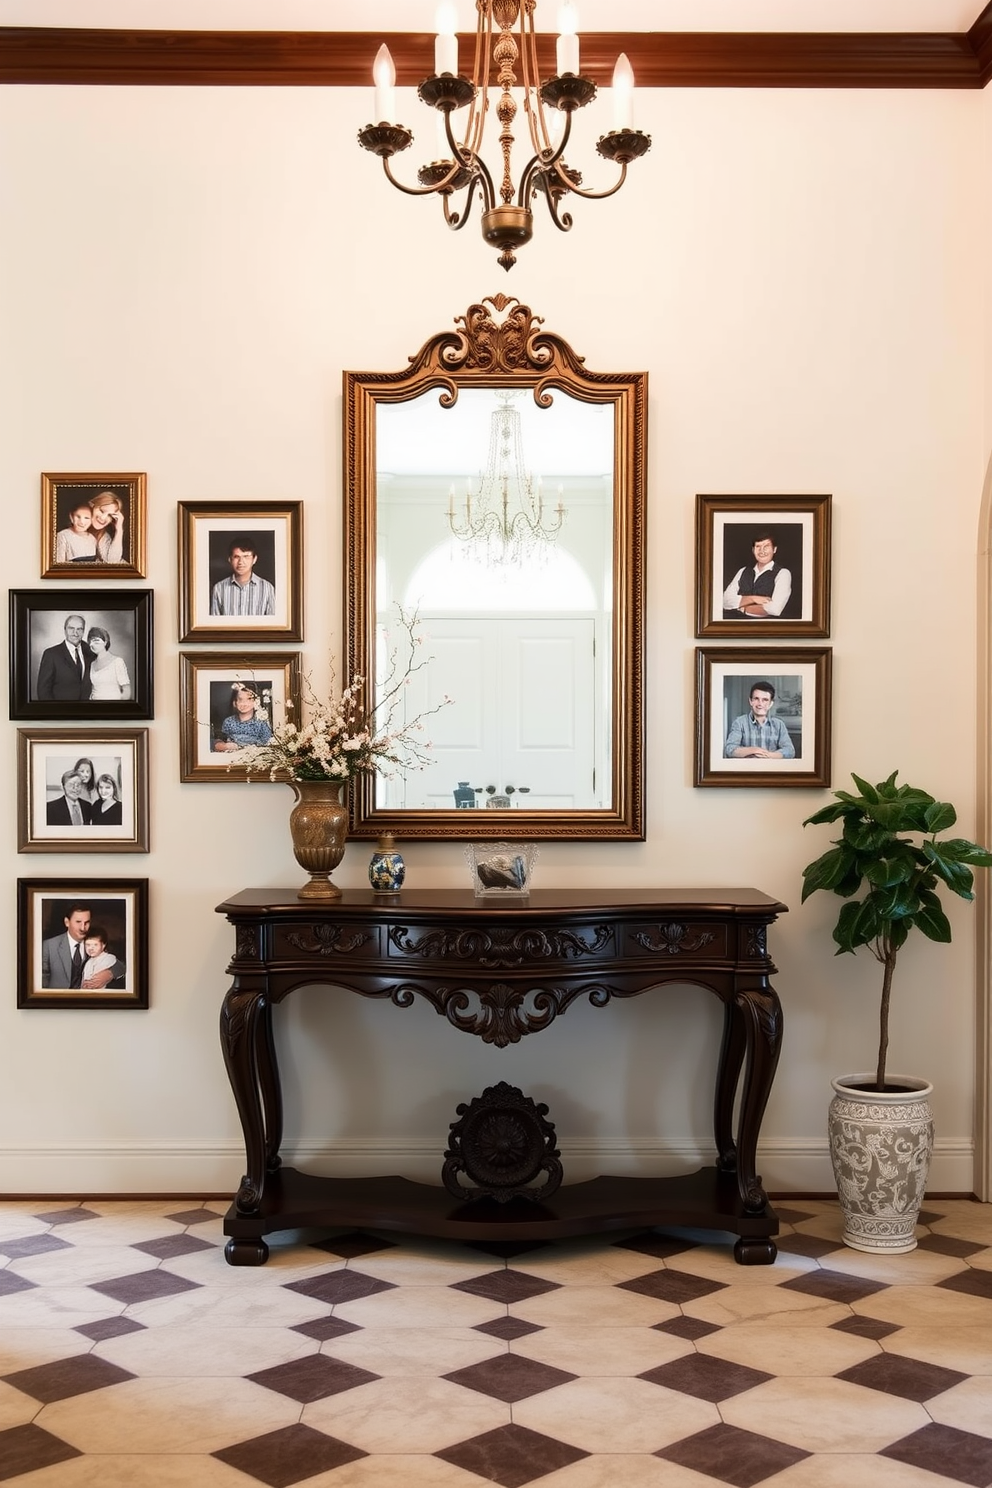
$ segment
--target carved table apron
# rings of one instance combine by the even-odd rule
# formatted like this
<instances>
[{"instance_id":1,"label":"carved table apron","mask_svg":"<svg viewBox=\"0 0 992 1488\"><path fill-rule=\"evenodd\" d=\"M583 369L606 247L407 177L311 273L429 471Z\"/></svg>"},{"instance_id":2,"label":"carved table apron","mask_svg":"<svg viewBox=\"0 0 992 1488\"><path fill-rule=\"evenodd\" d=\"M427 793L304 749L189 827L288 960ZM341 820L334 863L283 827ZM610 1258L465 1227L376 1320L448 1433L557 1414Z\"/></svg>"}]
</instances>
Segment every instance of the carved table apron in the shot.
<instances>
[{"instance_id":1,"label":"carved table apron","mask_svg":"<svg viewBox=\"0 0 992 1488\"><path fill-rule=\"evenodd\" d=\"M477 899L467 890L404 891L391 897L353 889L325 907L299 901L292 890L244 890L216 908L235 926L236 950L228 969L234 978L221 1012L221 1044L245 1139L246 1172L224 1222L230 1264L261 1265L268 1257L264 1234L309 1226L402 1230L455 1238L525 1240L647 1225L689 1225L737 1234L735 1256L743 1265L773 1262L778 1224L755 1169L757 1140L780 1051L782 1018L766 944L766 929L786 907L754 889L544 890L519 899ZM603 1177L564 1186L544 1203L520 1196L498 1204L492 1197L461 1203L442 1187L389 1176L335 1180L281 1167L282 1105L270 1010L295 987L317 983L332 985L406 1008L420 995L456 1028L502 1048L547 1027L579 997L598 1007L672 983L703 985L724 1004L724 1029L715 1082L714 1121L716 1164L678 1177Z\"/></svg>"}]
</instances>

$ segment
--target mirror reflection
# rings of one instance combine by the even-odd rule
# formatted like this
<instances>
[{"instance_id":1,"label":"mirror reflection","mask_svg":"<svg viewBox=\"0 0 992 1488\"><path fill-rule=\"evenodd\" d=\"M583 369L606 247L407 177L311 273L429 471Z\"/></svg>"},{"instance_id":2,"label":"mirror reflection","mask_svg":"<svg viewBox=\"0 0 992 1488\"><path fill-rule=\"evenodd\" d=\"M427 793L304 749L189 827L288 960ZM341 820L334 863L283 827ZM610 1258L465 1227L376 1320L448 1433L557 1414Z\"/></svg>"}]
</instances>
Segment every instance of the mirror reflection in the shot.
<instances>
[{"instance_id":1,"label":"mirror reflection","mask_svg":"<svg viewBox=\"0 0 992 1488\"><path fill-rule=\"evenodd\" d=\"M403 809L596 809L608 805L611 788L611 729L614 411L611 404L588 405L557 389L548 407L537 406L530 389L462 388L454 405L445 408L436 389L378 410L376 442L376 632L381 672L398 606L417 614L428 664L406 690L410 717L436 707L446 695L452 701L430 720L431 765L424 771L377 782L376 806Z\"/></svg>"}]
</instances>

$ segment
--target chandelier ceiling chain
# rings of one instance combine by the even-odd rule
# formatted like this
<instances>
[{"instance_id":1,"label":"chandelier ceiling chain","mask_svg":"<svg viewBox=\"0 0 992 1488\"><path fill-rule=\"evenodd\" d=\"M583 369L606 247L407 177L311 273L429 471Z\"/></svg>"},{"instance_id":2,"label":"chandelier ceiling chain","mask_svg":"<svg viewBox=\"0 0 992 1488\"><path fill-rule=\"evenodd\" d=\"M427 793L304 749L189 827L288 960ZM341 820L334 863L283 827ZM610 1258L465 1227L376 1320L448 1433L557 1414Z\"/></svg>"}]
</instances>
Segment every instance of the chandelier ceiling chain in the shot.
<instances>
[{"instance_id":1,"label":"chandelier ceiling chain","mask_svg":"<svg viewBox=\"0 0 992 1488\"><path fill-rule=\"evenodd\" d=\"M485 241L499 250L498 261L506 271L515 263L515 250L530 241L533 233L532 201L542 194L554 225L566 233L572 226L572 215L559 207L569 193L595 201L615 194L625 182L628 164L648 152L652 139L632 124L633 74L626 55L620 54L613 75L614 126L597 140L598 155L620 166L619 179L602 191L583 187L581 173L566 164L564 156L570 139L573 113L596 98L596 84L579 73L579 42L571 0L562 3L556 49L557 75L541 82L534 17L538 0L476 0L477 24L472 78L458 73L458 46L452 0L441 0L435 46L435 72L420 83L417 96L442 116L445 157L420 166L417 186L406 185L392 173L391 158L411 146L413 131L395 121L395 69L386 45L380 47L374 67L376 123L367 125L357 134L360 145L380 157L389 182L407 195L440 195L447 226L457 230L466 224L477 191L481 199L481 227ZM481 154L490 102L490 77L494 67L499 96L494 109L499 123L500 187ZM514 187L512 163L514 125L519 109L514 88L521 94L532 153ZM453 126L453 114L468 106L468 113L460 141ZM560 131L549 127L547 108L561 113ZM451 198L462 190L466 194L454 209Z\"/></svg>"}]
</instances>

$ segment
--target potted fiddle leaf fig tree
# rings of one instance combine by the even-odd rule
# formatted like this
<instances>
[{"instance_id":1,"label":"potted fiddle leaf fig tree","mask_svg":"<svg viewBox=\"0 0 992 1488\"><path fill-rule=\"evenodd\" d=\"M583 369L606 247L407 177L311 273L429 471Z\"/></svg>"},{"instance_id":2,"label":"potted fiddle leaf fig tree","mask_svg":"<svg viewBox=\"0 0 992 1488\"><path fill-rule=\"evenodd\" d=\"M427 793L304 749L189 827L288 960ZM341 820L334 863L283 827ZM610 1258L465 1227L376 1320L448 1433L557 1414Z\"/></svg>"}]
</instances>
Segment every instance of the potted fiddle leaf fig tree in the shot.
<instances>
[{"instance_id":1,"label":"potted fiddle leaf fig tree","mask_svg":"<svg viewBox=\"0 0 992 1488\"><path fill-rule=\"evenodd\" d=\"M951 942L951 927L940 898L941 885L964 900L973 900L973 869L992 867L992 852L965 838L937 836L956 824L956 809L916 787L897 783L897 771L875 786L853 774L859 794L837 790L834 801L809 817L803 825L841 822L841 834L828 850L804 869L802 900L823 889L844 899L833 932L837 956L866 946L882 966L878 1052L875 1071L836 1078L828 1125L832 1163L845 1222L843 1241L856 1249L898 1253L914 1249L916 1220L923 1199L933 1143L932 1084L923 1079L887 1073L890 1003L896 961L913 928L934 942Z\"/></svg>"}]
</instances>

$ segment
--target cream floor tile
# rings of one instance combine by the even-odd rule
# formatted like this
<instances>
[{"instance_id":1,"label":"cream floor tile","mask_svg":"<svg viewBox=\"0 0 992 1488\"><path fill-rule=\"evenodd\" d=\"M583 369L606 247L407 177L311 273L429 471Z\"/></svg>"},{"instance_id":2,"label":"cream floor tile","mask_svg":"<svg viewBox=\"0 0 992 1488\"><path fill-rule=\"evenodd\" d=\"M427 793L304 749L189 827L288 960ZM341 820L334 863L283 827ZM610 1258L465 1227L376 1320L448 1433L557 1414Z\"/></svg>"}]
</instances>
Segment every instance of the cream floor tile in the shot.
<instances>
[{"instance_id":1,"label":"cream floor tile","mask_svg":"<svg viewBox=\"0 0 992 1488\"><path fill-rule=\"evenodd\" d=\"M90 1286L100 1282L158 1268L161 1264L159 1259L126 1246L106 1244L99 1247L75 1247L12 1260L9 1269L14 1273L45 1287L73 1285Z\"/></svg>"},{"instance_id":2,"label":"cream floor tile","mask_svg":"<svg viewBox=\"0 0 992 1488\"><path fill-rule=\"evenodd\" d=\"M961 1488L960 1480L952 1480L925 1470L886 1458L869 1455L839 1452L809 1457L765 1481L768 1488L952 1488Z\"/></svg>"},{"instance_id":3,"label":"cream floor tile","mask_svg":"<svg viewBox=\"0 0 992 1488\"><path fill-rule=\"evenodd\" d=\"M509 1405L441 1379L394 1378L378 1381L304 1406L302 1422L370 1453L395 1451L399 1444L409 1453L430 1453L509 1423L511 1416Z\"/></svg>"},{"instance_id":4,"label":"cream floor tile","mask_svg":"<svg viewBox=\"0 0 992 1488\"><path fill-rule=\"evenodd\" d=\"M11 1480L16 1488L85 1488L257 1488L257 1481L207 1455L139 1455L123 1453L79 1457ZM318 1480L307 1480L306 1488L311 1488Z\"/></svg>"},{"instance_id":5,"label":"cream floor tile","mask_svg":"<svg viewBox=\"0 0 992 1488\"><path fill-rule=\"evenodd\" d=\"M446 1286L501 1270L503 1266L501 1259L453 1247L450 1252L425 1250L421 1253L404 1249L361 1256L349 1263L350 1268L395 1285L414 1286Z\"/></svg>"},{"instance_id":6,"label":"cream floor tile","mask_svg":"<svg viewBox=\"0 0 992 1488\"><path fill-rule=\"evenodd\" d=\"M941 1217L929 1226L930 1231L935 1234L951 1236L972 1241L979 1244L992 1245L992 1224L988 1205L963 1201L955 1204L944 1203L939 1206L942 1212Z\"/></svg>"},{"instance_id":7,"label":"cream floor tile","mask_svg":"<svg viewBox=\"0 0 992 1488\"><path fill-rule=\"evenodd\" d=\"M443 1287L427 1287L405 1288L382 1292L337 1305L334 1310L334 1315L363 1327L395 1327L399 1328L448 1326L471 1327L505 1314L505 1305L485 1298Z\"/></svg>"},{"instance_id":8,"label":"cream floor tile","mask_svg":"<svg viewBox=\"0 0 992 1488\"><path fill-rule=\"evenodd\" d=\"M693 1351L692 1343L650 1327L621 1327L554 1326L516 1339L509 1344L509 1352L584 1376L634 1376Z\"/></svg>"},{"instance_id":9,"label":"cream floor tile","mask_svg":"<svg viewBox=\"0 0 992 1488\"><path fill-rule=\"evenodd\" d=\"M898 1354L972 1374L992 1375L992 1337L986 1325L963 1326L955 1327L904 1327L897 1333L881 1341L881 1347L886 1352Z\"/></svg>"},{"instance_id":10,"label":"cream floor tile","mask_svg":"<svg viewBox=\"0 0 992 1488\"><path fill-rule=\"evenodd\" d=\"M39 1410L38 1401L5 1382L0 1381L0 1431L31 1422Z\"/></svg>"},{"instance_id":11,"label":"cream floor tile","mask_svg":"<svg viewBox=\"0 0 992 1488\"><path fill-rule=\"evenodd\" d=\"M879 1346L876 1342L830 1328L812 1330L805 1327L794 1327L788 1318L783 1321L766 1323L761 1321L737 1324L697 1340L696 1349L700 1352L782 1376L831 1376L879 1353Z\"/></svg>"},{"instance_id":12,"label":"cream floor tile","mask_svg":"<svg viewBox=\"0 0 992 1488\"><path fill-rule=\"evenodd\" d=\"M483 1482L477 1474L466 1471L429 1454L398 1453L392 1454L382 1453L367 1457L305 1480L304 1488L482 1488ZM626 1485L615 1484L613 1488L626 1488Z\"/></svg>"},{"instance_id":13,"label":"cream floor tile","mask_svg":"<svg viewBox=\"0 0 992 1488\"><path fill-rule=\"evenodd\" d=\"M386 1377L401 1375L440 1376L507 1352L507 1345L498 1339L469 1328L441 1327L426 1329L415 1327L369 1327L357 1332L330 1339L322 1344L320 1352Z\"/></svg>"},{"instance_id":14,"label":"cream floor tile","mask_svg":"<svg viewBox=\"0 0 992 1488\"><path fill-rule=\"evenodd\" d=\"M908 1286L892 1286L886 1290L861 1299L853 1304L855 1314L895 1323L904 1327L911 1326L952 1328L962 1326L982 1325L989 1329L992 1338L992 1300L940 1288L927 1288Z\"/></svg>"},{"instance_id":15,"label":"cream floor tile","mask_svg":"<svg viewBox=\"0 0 992 1488\"><path fill-rule=\"evenodd\" d=\"M73 1356L88 1349L89 1340L71 1328L47 1328L42 1326L6 1327L0 1326L0 1375Z\"/></svg>"},{"instance_id":16,"label":"cream floor tile","mask_svg":"<svg viewBox=\"0 0 992 1488\"><path fill-rule=\"evenodd\" d=\"M39 1327L72 1328L123 1312L123 1305L94 1292L86 1286L66 1286L62 1287L36 1287L0 1297L0 1337L6 1338L6 1329Z\"/></svg>"},{"instance_id":17,"label":"cream floor tile","mask_svg":"<svg viewBox=\"0 0 992 1488\"><path fill-rule=\"evenodd\" d=\"M927 1402L927 1408L934 1421L987 1437L992 1437L992 1377L986 1375L965 1380Z\"/></svg>"},{"instance_id":18,"label":"cream floor tile","mask_svg":"<svg viewBox=\"0 0 992 1488\"><path fill-rule=\"evenodd\" d=\"M512 1304L512 1316L543 1326L585 1325L592 1328L602 1326L650 1326L679 1315L679 1308L675 1305L646 1295L608 1286L585 1286L577 1285L546 1293Z\"/></svg>"},{"instance_id":19,"label":"cream floor tile","mask_svg":"<svg viewBox=\"0 0 992 1488\"><path fill-rule=\"evenodd\" d=\"M792 1326L827 1327L850 1316L850 1308L809 1294L777 1287L746 1286L742 1285L709 1294L684 1304L682 1309L687 1315L722 1326L745 1322L778 1318Z\"/></svg>"},{"instance_id":20,"label":"cream floor tile","mask_svg":"<svg viewBox=\"0 0 992 1488\"><path fill-rule=\"evenodd\" d=\"M539 1252L529 1258L515 1258L509 1263L514 1269L535 1277L565 1285L608 1286L641 1276L661 1268L664 1262L658 1257L617 1245L596 1236L555 1246L552 1252ZM672 1261L677 1265L682 1260L681 1254Z\"/></svg>"},{"instance_id":21,"label":"cream floor tile","mask_svg":"<svg viewBox=\"0 0 992 1488\"><path fill-rule=\"evenodd\" d=\"M780 1252L772 1265L741 1266L727 1253L717 1248L702 1248L673 1256L667 1264L672 1268L695 1276L718 1281L731 1286L777 1286L793 1277L800 1276L818 1268L814 1258Z\"/></svg>"},{"instance_id":22,"label":"cream floor tile","mask_svg":"<svg viewBox=\"0 0 992 1488\"><path fill-rule=\"evenodd\" d=\"M173 1213L198 1208L200 1200L151 1197L146 1199L138 1196L122 1199L87 1199L82 1202L82 1207L102 1217L130 1219L136 1217L154 1217L165 1218Z\"/></svg>"},{"instance_id":23,"label":"cream floor tile","mask_svg":"<svg viewBox=\"0 0 992 1488\"><path fill-rule=\"evenodd\" d=\"M820 1260L821 1268L842 1274L892 1285L915 1285L932 1286L949 1276L959 1273L963 1264L960 1259L918 1249L902 1255L889 1255L860 1252L846 1246L842 1251Z\"/></svg>"},{"instance_id":24,"label":"cream floor tile","mask_svg":"<svg viewBox=\"0 0 992 1488\"><path fill-rule=\"evenodd\" d=\"M300 1416L300 1404L252 1382L241 1379L156 1379L132 1380L45 1406L35 1420L38 1425L85 1453L180 1453L194 1455L209 1453L252 1436L293 1424Z\"/></svg>"},{"instance_id":25,"label":"cream floor tile","mask_svg":"<svg viewBox=\"0 0 992 1488\"><path fill-rule=\"evenodd\" d=\"M104 1340L93 1347L93 1353L141 1377L240 1377L318 1352L319 1342L285 1327L198 1327L165 1325Z\"/></svg>"},{"instance_id":26,"label":"cream floor tile","mask_svg":"<svg viewBox=\"0 0 992 1488\"><path fill-rule=\"evenodd\" d=\"M167 1324L226 1326L242 1326L249 1322L254 1326L293 1326L328 1314L328 1304L281 1287L263 1286L244 1289L226 1286L206 1286L176 1295L129 1305L126 1316L151 1328Z\"/></svg>"},{"instance_id":27,"label":"cream floor tile","mask_svg":"<svg viewBox=\"0 0 992 1488\"><path fill-rule=\"evenodd\" d=\"M575 1380L514 1404L513 1419L518 1424L560 1439L589 1452L650 1453L692 1433L718 1425L721 1414L715 1405L636 1379L601 1378Z\"/></svg>"},{"instance_id":28,"label":"cream floor tile","mask_svg":"<svg viewBox=\"0 0 992 1488\"><path fill-rule=\"evenodd\" d=\"M113 1213L98 1218L52 1227L52 1233L79 1248L107 1246L128 1246L167 1236L183 1234L184 1227L154 1212L129 1210L121 1214Z\"/></svg>"},{"instance_id":29,"label":"cream floor tile","mask_svg":"<svg viewBox=\"0 0 992 1488\"><path fill-rule=\"evenodd\" d=\"M9 1205L5 1200L0 1211L0 1243L6 1240L19 1239L28 1236L48 1233L51 1228L49 1224L37 1219L29 1210L20 1208L16 1205Z\"/></svg>"},{"instance_id":30,"label":"cream floor tile","mask_svg":"<svg viewBox=\"0 0 992 1488\"><path fill-rule=\"evenodd\" d=\"M602 1453L588 1457L536 1480L535 1488L720 1488L715 1478L647 1454L610 1454ZM770 1488L777 1488L777 1479L768 1479Z\"/></svg>"},{"instance_id":31,"label":"cream floor tile","mask_svg":"<svg viewBox=\"0 0 992 1488\"><path fill-rule=\"evenodd\" d=\"M199 1284L221 1287L234 1287L241 1291L277 1286L346 1268L346 1260L306 1248L291 1248L270 1251L270 1257L264 1265L248 1267L231 1266L225 1258L222 1246L213 1246L208 1250L200 1250L168 1259L165 1263L169 1270ZM190 1232L193 1238L200 1238L197 1227Z\"/></svg>"},{"instance_id":32,"label":"cream floor tile","mask_svg":"<svg viewBox=\"0 0 992 1488\"><path fill-rule=\"evenodd\" d=\"M721 1403L721 1414L728 1423L813 1452L874 1453L926 1425L930 1421L924 1406L838 1379L794 1378L786 1380L774 1379Z\"/></svg>"}]
</instances>

